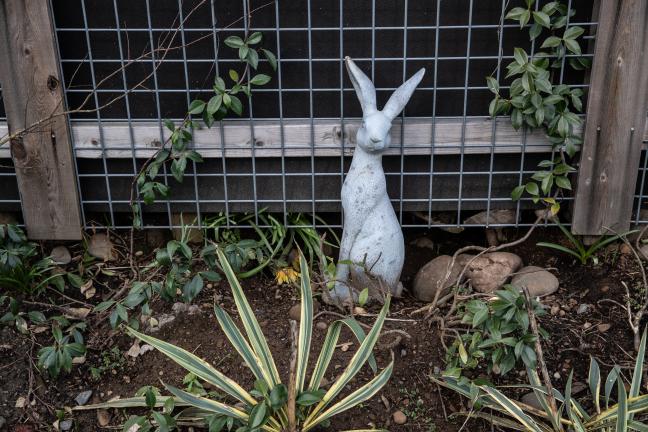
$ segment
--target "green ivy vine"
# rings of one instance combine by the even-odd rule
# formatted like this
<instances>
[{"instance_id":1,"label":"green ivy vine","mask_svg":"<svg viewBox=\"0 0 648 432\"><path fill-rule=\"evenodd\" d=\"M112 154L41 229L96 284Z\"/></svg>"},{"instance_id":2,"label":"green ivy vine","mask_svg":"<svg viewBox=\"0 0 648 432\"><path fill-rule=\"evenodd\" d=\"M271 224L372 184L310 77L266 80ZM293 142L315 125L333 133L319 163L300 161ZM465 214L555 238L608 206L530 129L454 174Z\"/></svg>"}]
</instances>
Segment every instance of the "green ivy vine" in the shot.
<instances>
[{"instance_id":1,"label":"green ivy vine","mask_svg":"<svg viewBox=\"0 0 648 432\"><path fill-rule=\"evenodd\" d=\"M526 7L516 7L510 10L505 18L519 22L520 29L528 28L530 40L535 41L544 36L538 52L530 56L523 48L514 48L513 61L506 68L505 79L513 78L507 96L494 76L486 77L488 89L496 95L489 105L489 116L509 115L514 128L543 129L557 154L551 159L541 161L530 180L514 189L511 196L514 201L519 200L525 193L531 196L534 203L544 202L555 215L560 209L560 203L556 199L572 188L569 175L577 170L569 164L583 142L581 133L583 121L578 115L583 109L582 97L584 91L561 83L561 69L567 65L575 70L584 70L591 66L590 59L583 56L579 39L585 31L581 26L570 26L570 20L576 13L560 1L551 1L540 8L537 0L525 0Z\"/></svg>"},{"instance_id":2,"label":"green ivy vine","mask_svg":"<svg viewBox=\"0 0 648 432\"><path fill-rule=\"evenodd\" d=\"M193 138L192 130L198 128L200 119L209 129L216 122L221 120L231 113L241 116L243 111L243 104L239 96L241 92L249 99L253 86L263 86L272 79L269 75L251 73L257 70L260 54L265 57L273 70L277 69L277 60L274 53L259 46L263 37L262 32L255 32L244 38L232 35L224 40L225 45L238 51L238 57L245 69L240 73L234 69L228 70L228 76L231 81L231 86L220 76L215 77L213 88L214 93L209 100L195 99L190 103L187 114L179 125L168 119L164 120L164 125L171 133L170 138L152 158L146 161L134 182L137 186L138 197L131 196L131 204L134 228L138 229L142 227L142 209L140 200L147 205L153 204L158 197L167 198L170 193L170 187L164 183L156 180L162 167L168 166L173 177L180 184L183 180L188 161L202 162L203 158L199 152L188 147Z\"/></svg>"}]
</instances>

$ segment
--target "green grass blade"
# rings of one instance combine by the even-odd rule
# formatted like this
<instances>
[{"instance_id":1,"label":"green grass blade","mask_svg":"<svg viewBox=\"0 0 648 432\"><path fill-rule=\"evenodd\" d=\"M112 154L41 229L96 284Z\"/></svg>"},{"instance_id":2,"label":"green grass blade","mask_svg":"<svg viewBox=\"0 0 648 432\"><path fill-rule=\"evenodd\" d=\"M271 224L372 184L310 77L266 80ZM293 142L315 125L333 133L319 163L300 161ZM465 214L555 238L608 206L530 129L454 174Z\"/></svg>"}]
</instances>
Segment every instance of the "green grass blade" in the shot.
<instances>
[{"instance_id":1,"label":"green grass blade","mask_svg":"<svg viewBox=\"0 0 648 432\"><path fill-rule=\"evenodd\" d=\"M526 414L523 411L516 403L494 388L487 386L483 386L482 389L486 392L501 406L506 410L509 415L513 417L523 425L530 431L537 432L542 432L534 420Z\"/></svg>"},{"instance_id":2,"label":"green grass blade","mask_svg":"<svg viewBox=\"0 0 648 432\"><path fill-rule=\"evenodd\" d=\"M606 409L609 403L609 398L613 387L620 373L620 369L618 366L614 366L607 376L605 384L605 397Z\"/></svg>"},{"instance_id":3,"label":"green grass blade","mask_svg":"<svg viewBox=\"0 0 648 432\"><path fill-rule=\"evenodd\" d=\"M530 384L534 386L533 391L543 410L546 414L546 417L549 418L553 426L556 430L560 430L560 419L557 412L553 413L548 402L547 397L546 389L542 385L539 377L535 369L527 368L527 374ZM543 388L541 390L535 388L535 387Z\"/></svg>"},{"instance_id":4,"label":"green grass blade","mask_svg":"<svg viewBox=\"0 0 648 432\"><path fill-rule=\"evenodd\" d=\"M252 396L234 381L223 374L195 355L181 348L153 337L138 332L128 327L127 331L132 335L152 346L188 371L215 386L240 401L249 404L255 404L256 402Z\"/></svg>"},{"instance_id":5,"label":"green grass blade","mask_svg":"<svg viewBox=\"0 0 648 432\"><path fill-rule=\"evenodd\" d=\"M255 353L259 358L264 369L268 370L271 380L267 383L273 387L281 382L276 366L264 335L252 310L249 304L241 286L235 274L221 248L217 248L217 253L220 264L230 285L237 308L237 309L251 345Z\"/></svg>"},{"instance_id":6,"label":"green grass blade","mask_svg":"<svg viewBox=\"0 0 648 432\"><path fill-rule=\"evenodd\" d=\"M324 396L321 402L312 410L307 419L306 423L310 422L331 400L341 392L348 383L360 370L371 354L372 350L378 339L388 312L391 298L387 297L385 303L372 328L350 361L343 373L339 376L338 380L334 382Z\"/></svg>"},{"instance_id":7,"label":"green grass blade","mask_svg":"<svg viewBox=\"0 0 648 432\"><path fill-rule=\"evenodd\" d=\"M391 376L393 369L393 358L389 365L384 369L375 377L369 382L340 401L333 405L313 420L304 424L303 432L307 431L330 418L343 412L373 397L388 381Z\"/></svg>"},{"instance_id":8,"label":"green grass blade","mask_svg":"<svg viewBox=\"0 0 648 432\"><path fill-rule=\"evenodd\" d=\"M363 329L355 319L351 318L347 318L342 320L337 320L330 325L313 372L311 376L311 380L308 386L309 390L318 390L322 379L329 365L339 338L342 325L346 325L350 329L361 345L366 336ZM377 373L377 366L374 355L372 353L367 362L374 373Z\"/></svg>"},{"instance_id":9,"label":"green grass blade","mask_svg":"<svg viewBox=\"0 0 648 432\"><path fill-rule=\"evenodd\" d=\"M217 305L214 305L214 311L217 319L223 331L232 345L243 359L254 375L256 379L262 380L269 382L270 379L269 372L262 368L260 360L253 350L232 319L229 314Z\"/></svg>"},{"instance_id":10,"label":"green grass blade","mask_svg":"<svg viewBox=\"0 0 648 432\"><path fill-rule=\"evenodd\" d=\"M550 248L569 254L574 256L580 260L582 261L582 259L583 259L579 253L566 247L554 243L542 242L538 242L536 245L538 246Z\"/></svg>"},{"instance_id":11,"label":"green grass blade","mask_svg":"<svg viewBox=\"0 0 648 432\"><path fill-rule=\"evenodd\" d=\"M301 310L299 334L297 350L296 381L296 389L298 394L302 392L305 382L311 344L313 325L313 302L310 278L308 265L303 254L300 249L299 253L300 263L301 282L300 286L301 290Z\"/></svg>"},{"instance_id":12,"label":"green grass blade","mask_svg":"<svg viewBox=\"0 0 648 432\"><path fill-rule=\"evenodd\" d=\"M195 395L179 389L170 385L164 384L168 391L174 395L178 399L186 403L187 404L202 410L211 412L213 413L235 418L247 422L248 416L245 412L217 401Z\"/></svg>"},{"instance_id":13,"label":"green grass blade","mask_svg":"<svg viewBox=\"0 0 648 432\"><path fill-rule=\"evenodd\" d=\"M592 428L594 426L600 427L600 424L612 421L614 421L617 417L619 405L617 404L602 412L602 413L593 418L585 424L588 428ZM643 395L635 398L627 399L627 412L632 414L645 413L648 409L648 395Z\"/></svg>"}]
</instances>

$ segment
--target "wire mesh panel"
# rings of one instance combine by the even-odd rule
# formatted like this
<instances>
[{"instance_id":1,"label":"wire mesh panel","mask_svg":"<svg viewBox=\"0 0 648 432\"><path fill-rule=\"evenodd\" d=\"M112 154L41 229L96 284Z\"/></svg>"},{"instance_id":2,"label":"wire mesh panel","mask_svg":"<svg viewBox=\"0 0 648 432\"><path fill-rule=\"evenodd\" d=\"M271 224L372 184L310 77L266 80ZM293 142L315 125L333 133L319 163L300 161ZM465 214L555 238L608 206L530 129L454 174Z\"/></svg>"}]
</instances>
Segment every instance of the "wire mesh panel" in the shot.
<instances>
[{"instance_id":1,"label":"wire mesh panel","mask_svg":"<svg viewBox=\"0 0 648 432\"><path fill-rule=\"evenodd\" d=\"M537 163L551 153L551 147L541 132L516 132L505 118L490 120L487 107L492 97L484 78L492 74L506 87L510 84L499 65L510 63L514 46L533 54L538 48L516 24L502 19L507 10L524 2L461 0L315 0L292 1L236 0L228 3L205 0L52 0L68 107L79 110L71 115L85 225L98 223L119 227L131 226L128 217L133 178L150 155L168 138L162 119L181 120L193 98L208 99L216 74L225 77L230 69L243 72L236 51L221 43L227 37L257 30L263 33L262 46L278 54L277 72L261 59L258 70L273 77L269 85L253 90L240 117L231 116L209 129L195 130L193 144L207 159L189 167L183 183L178 185L166 171L161 174L172 190L170 198L145 207L145 226L177 226L174 213L195 213L199 225L208 213L251 211L263 208L280 213L295 211L310 213L316 225L315 214L341 211L339 192L350 162L361 110L343 63L344 56L351 56L376 84L378 105L382 106L396 87L423 66L427 74L392 129L392 146L384 157L388 191L403 226L461 225L473 211L513 207L518 213L528 202L512 203L509 192L535 171ZM569 10L577 10L570 23L593 31L592 3L585 0L568 0ZM557 73L561 82L586 88L586 74L563 67ZM441 223L434 214L444 211Z\"/></svg>"}]
</instances>

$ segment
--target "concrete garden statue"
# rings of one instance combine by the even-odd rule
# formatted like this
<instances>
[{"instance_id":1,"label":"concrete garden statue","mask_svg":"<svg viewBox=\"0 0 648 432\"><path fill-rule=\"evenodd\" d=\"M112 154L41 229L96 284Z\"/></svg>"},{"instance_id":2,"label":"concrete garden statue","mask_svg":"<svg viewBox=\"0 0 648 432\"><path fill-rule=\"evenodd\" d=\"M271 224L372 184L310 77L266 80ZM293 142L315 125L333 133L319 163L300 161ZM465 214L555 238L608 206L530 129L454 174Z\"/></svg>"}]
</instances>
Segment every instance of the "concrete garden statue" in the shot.
<instances>
[{"instance_id":1,"label":"concrete garden statue","mask_svg":"<svg viewBox=\"0 0 648 432\"><path fill-rule=\"evenodd\" d=\"M404 108L425 73L424 69L420 70L393 93L381 112L377 107L375 86L350 58L346 57L346 66L362 108L363 116L362 125L357 133L355 152L341 192L342 205L344 210L343 233L334 289L331 295L338 300L348 300L359 290L369 288L371 294L376 295L375 289L388 290L395 295L400 295L402 287L399 281L404 261L404 241L401 227L387 193L385 176L382 165L382 154L390 145L390 132L392 121Z\"/></svg>"}]
</instances>

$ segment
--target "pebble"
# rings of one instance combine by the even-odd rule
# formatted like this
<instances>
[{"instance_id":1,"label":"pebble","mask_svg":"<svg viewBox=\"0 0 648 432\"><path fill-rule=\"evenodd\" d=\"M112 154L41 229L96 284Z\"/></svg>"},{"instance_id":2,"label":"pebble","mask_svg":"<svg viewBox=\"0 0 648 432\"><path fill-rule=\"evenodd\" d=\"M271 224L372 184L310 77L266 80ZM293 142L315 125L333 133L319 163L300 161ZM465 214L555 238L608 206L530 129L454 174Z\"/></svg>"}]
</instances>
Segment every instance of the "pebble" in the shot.
<instances>
[{"instance_id":1,"label":"pebble","mask_svg":"<svg viewBox=\"0 0 648 432\"><path fill-rule=\"evenodd\" d=\"M557 315L560 311L560 307L557 305L553 305L550 310L551 315Z\"/></svg>"},{"instance_id":2,"label":"pebble","mask_svg":"<svg viewBox=\"0 0 648 432\"><path fill-rule=\"evenodd\" d=\"M592 324L588 322L585 322L583 325L583 329L587 330L588 329L592 327Z\"/></svg>"},{"instance_id":3,"label":"pebble","mask_svg":"<svg viewBox=\"0 0 648 432\"><path fill-rule=\"evenodd\" d=\"M407 421L407 417L402 411L398 410L393 413L392 417L395 424L402 425L406 423Z\"/></svg>"},{"instance_id":4,"label":"pebble","mask_svg":"<svg viewBox=\"0 0 648 432\"><path fill-rule=\"evenodd\" d=\"M324 321L319 321L318 323L317 321L316 327L321 330L323 330L327 329L328 326L327 323L323 322Z\"/></svg>"},{"instance_id":5,"label":"pebble","mask_svg":"<svg viewBox=\"0 0 648 432\"><path fill-rule=\"evenodd\" d=\"M135 252L135 256L139 257L143 255L143 251L139 250Z\"/></svg>"},{"instance_id":6,"label":"pebble","mask_svg":"<svg viewBox=\"0 0 648 432\"><path fill-rule=\"evenodd\" d=\"M604 285L600 287L600 291L603 293L607 293L610 289L610 286L608 285Z\"/></svg>"},{"instance_id":7,"label":"pebble","mask_svg":"<svg viewBox=\"0 0 648 432\"><path fill-rule=\"evenodd\" d=\"M68 249L62 245L54 247L50 253L50 257L51 257L55 264L61 265L65 265L71 262L72 257Z\"/></svg>"},{"instance_id":8,"label":"pebble","mask_svg":"<svg viewBox=\"0 0 648 432\"><path fill-rule=\"evenodd\" d=\"M108 411L104 409L98 409L97 412L97 419L99 426L103 427L107 427L110 422L110 415Z\"/></svg>"},{"instance_id":9,"label":"pebble","mask_svg":"<svg viewBox=\"0 0 648 432\"><path fill-rule=\"evenodd\" d=\"M92 396L93 392L92 390L87 390L80 393L75 397L75 401L78 403L76 404L81 406L84 405L89 401L91 396Z\"/></svg>"},{"instance_id":10,"label":"pebble","mask_svg":"<svg viewBox=\"0 0 648 432\"><path fill-rule=\"evenodd\" d=\"M604 333L608 331L611 328L611 324L607 323L603 323L596 326L599 332Z\"/></svg>"},{"instance_id":11,"label":"pebble","mask_svg":"<svg viewBox=\"0 0 648 432\"><path fill-rule=\"evenodd\" d=\"M577 312L577 314L583 314L589 311L590 305L588 304L582 304L578 307Z\"/></svg>"},{"instance_id":12,"label":"pebble","mask_svg":"<svg viewBox=\"0 0 648 432\"><path fill-rule=\"evenodd\" d=\"M73 425L73 421L71 420L65 420L59 423L59 429L62 431L67 431L71 430ZM0 427L1 429L1 424Z\"/></svg>"},{"instance_id":13,"label":"pebble","mask_svg":"<svg viewBox=\"0 0 648 432\"><path fill-rule=\"evenodd\" d=\"M527 288L531 297L540 297L552 294L558 290L559 286L559 281L557 277L550 272L543 268L535 266L526 266L519 270L519 271L512 279L511 284L521 290L524 285Z\"/></svg>"},{"instance_id":14,"label":"pebble","mask_svg":"<svg viewBox=\"0 0 648 432\"><path fill-rule=\"evenodd\" d=\"M123 378L124 382L129 383L131 382L131 378L130 377L125 375L124 377L123 375Z\"/></svg>"},{"instance_id":15,"label":"pebble","mask_svg":"<svg viewBox=\"0 0 648 432\"><path fill-rule=\"evenodd\" d=\"M101 259L105 261L111 261L115 259L114 246L107 235L104 233L97 233L90 237L88 244L88 253L92 256Z\"/></svg>"},{"instance_id":16,"label":"pebble","mask_svg":"<svg viewBox=\"0 0 648 432\"><path fill-rule=\"evenodd\" d=\"M560 373L559 372L555 372L553 375L554 378L556 379L560 379L561 377Z\"/></svg>"}]
</instances>

